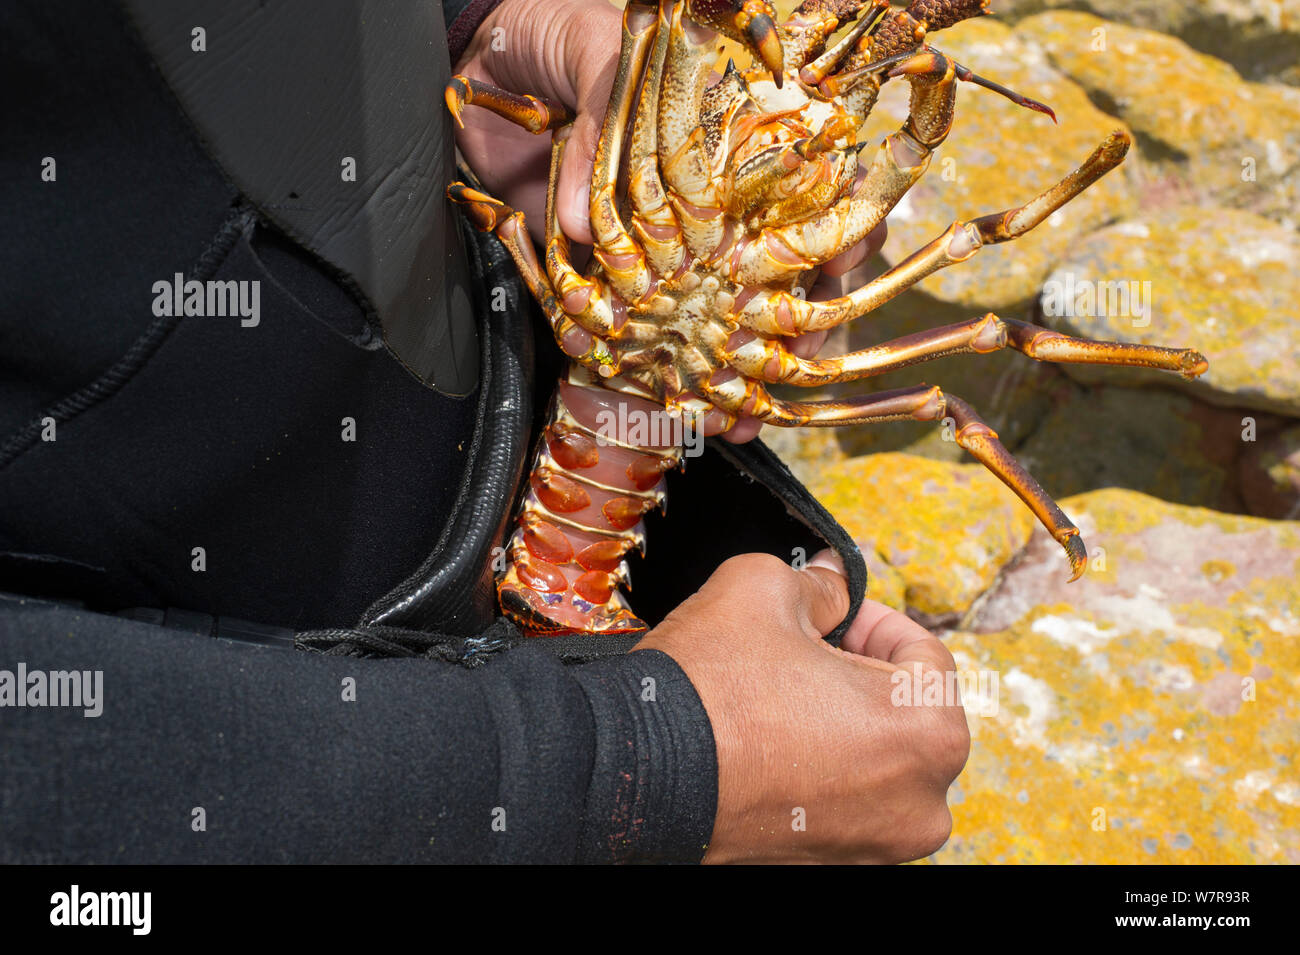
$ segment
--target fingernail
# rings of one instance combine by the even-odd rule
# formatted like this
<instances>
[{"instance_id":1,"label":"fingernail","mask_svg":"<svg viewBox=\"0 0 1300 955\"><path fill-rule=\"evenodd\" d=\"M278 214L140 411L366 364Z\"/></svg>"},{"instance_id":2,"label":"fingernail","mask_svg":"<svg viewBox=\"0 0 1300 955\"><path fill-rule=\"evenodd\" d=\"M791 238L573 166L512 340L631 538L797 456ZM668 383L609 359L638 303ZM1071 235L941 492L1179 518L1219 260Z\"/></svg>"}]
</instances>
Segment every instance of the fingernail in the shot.
<instances>
[{"instance_id":1,"label":"fingernail","mask_svg":"<svg viewBox=\"0 0 1300 955\"><path fill-rule=\"evenodd\" d=\"M589 214L590 198L590 186L594 168L593 163L584 163L581 168L581 173L578 183L573 192L571 202L574 213L584 218Z\"/></svg>"},{"instance_id":2,"label":"fingernail","mask_svg":"<svg viewBox=\"0 0 1300 955\"><path fill-rule=\"evenodd\" d=\"M847 573L842 560L837 552L831 549L824 549L816 554L808 563L806 567L821 567L832 571L847 579Z\"/></svg>"}]
</instances>

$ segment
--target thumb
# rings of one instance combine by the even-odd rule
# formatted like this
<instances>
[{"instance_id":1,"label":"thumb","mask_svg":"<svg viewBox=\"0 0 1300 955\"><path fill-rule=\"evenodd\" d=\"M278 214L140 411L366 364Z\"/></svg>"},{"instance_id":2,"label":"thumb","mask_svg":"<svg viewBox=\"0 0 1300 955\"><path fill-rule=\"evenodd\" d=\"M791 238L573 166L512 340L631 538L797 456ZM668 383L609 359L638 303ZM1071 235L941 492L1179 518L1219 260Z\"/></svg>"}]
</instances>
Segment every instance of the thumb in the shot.
<instances>
[{"instance_id":1,"label":"thumb","mask_svg":"<svg viewBox=\"0 0 1300 955\"><path fill-rule=\"evenodd\" d=\"M557 213L561 229L574 243L593 246L594 240L590 225L590 191L596 148L599 137L603 110L584 103L574 123L565 148L557 190Z\"/></svg>"},{"instance_id":2,"label":"thumb","mask_svg":"<svg viewBox=\"0 0 1300 955\"><path fill-rule=\"evenodd\" d=\"M565 151L557 189L557 211L560 227L572 242L585 245L595 244L590 224L590 190L597 147L609 105L619 60L616 39L621 33L622 15L611 6L601 4L599 17L588 16L574 21L581 27L566 44L566 56L574 55L571 64L576 116ZM606 39L616 40L611 47Z\"/></svg>"},{"instance_id":3,"label":"thumb","mask_svg":"<svg viewBox=\"0 0 1300 955\"><path fill-rule=\"evenodd\" d=\"M821 639L837 627L844 619L850 608L847 575L840 557L833 550L828 549L817 553L801 571L794 571L799 592L794 605L803 629L813 638Z\"/></svg>"},{"instance_id":4,"label":"thumb","mask_svg":"<svg viewBox=\"0 0 1300 955\"><path fill-rule=\"evenodd\" d=\"M833 630L846 616L849 606L847 581L834 554L828 551L818 554L803 570L796 570L774 555L763 553L742 554L730 558L717 568L696 594L674 610L666 621L688 626L692 619L727 620L737 637L753 640L779 636L784 639L798 633L815 642Z\"/></svg>"}]
</instances>

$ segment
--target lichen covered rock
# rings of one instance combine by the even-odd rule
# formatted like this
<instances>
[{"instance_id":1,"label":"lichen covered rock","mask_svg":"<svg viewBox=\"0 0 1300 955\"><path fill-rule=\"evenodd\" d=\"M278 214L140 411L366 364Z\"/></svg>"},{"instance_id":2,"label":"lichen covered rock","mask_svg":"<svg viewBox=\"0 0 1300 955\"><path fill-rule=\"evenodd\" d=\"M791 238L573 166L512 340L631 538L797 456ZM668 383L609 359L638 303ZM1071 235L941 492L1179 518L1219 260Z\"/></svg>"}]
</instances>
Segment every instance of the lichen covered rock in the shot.
<instances>
[{"instance_id":1,"label":"lichen covered rock","mask_svg":"<svg viewBox=\"0 0 1300 955\"><path fill-rule=\"evenodd\" d=\"M1127 123L1138 137L1144 159L1163 165L1166 173L1204 204L1225 205L1254 211L1294 228L1300 189L1300 89L1247 82L1227 62L1194 50L1178 39L1149 30L1112 23L1081 12L1053 12L1031 17L1017 25L1016 36L1040 45L1056 68L1081 85L1102 107ZM1170 189L1170 183L1156 183L1157 188Z\"/></svg>"},{"instance_id":2,"label":"lichen covered rock","mask_svg":"<svg viewBox=\"0 0 1300 955\"><path fill-rule=\"evenodd\" d=\"M1036 529L1026 550L959 631L945 635L961 669L998 673L997 714L981 716L967 710L973 737L971 759L952 792L955 834L936 861L1090 863L1300 863L1300 781L1295 772L1300 710L1300 522L1274 522L1167 504L1133 492L1106 489L1062 501L1089 543L1094 565L1082 580L1067 585L1060 550L1047 534Z\"/></svg>"},{"instance_id":3,"label":"lichen covered rock","mask_svg":"<svg viewBox=\"0 0 1300 955\"><path fill-rule=\"evenodd\" d=\"M993 583L1001 569L1027 541L1034 519L1021 501L980 465L959 465L894 453L845 460L826 469L810 485L810 489L866 550L874 549L903 580L907 608L927 620L951 619L964 613Z\"/></svg>"},{"instance_id":4,"label":"lichen covered rock","mask_svg":"<svg viewBox=\"0 0 1300 955\"><path fill-rule=\"evenodd\" d=\"M1070 9L1091 12L1107 19L1175 36L1196 49L1227 60L1251 79L1275 78L1291 83L1300 83L1295 52L1300 41L1300 0L1111 0L996 0L996 14L1007 23L1047 10Z\"/></svg>"},{"instance_id":5,"label":"lichen covered rock","mask_svg":"<svg viewBox=\"0 0 1300 955\"><path fill-rule=\"evenodd\" d=\"M960 83L953 130L936 153L927 172L889 215L890 236L884 251L892 265L942 233L953 222L1021 205L1075 169L1109 133L1125 124L1095 108L1081 88L1052 67L1040 50L991 18L963 22L936 38L936 45L960 63L1023 94L1050 104L1061 120L1057 127L1044 115L1018 107L1005 98L970 84ZM1006 309L1032 298L1053 264L1079 237L1133 209L1133 194L1122 165L1027 235L1010 244L985 248L971 259L928 277L919 287L937 299L977 310ZM907 86L897 80L889 82L860 139L894 132L906 118Z\"/></svg>"},{"instance_id":6,"label":"lichen covered rock","mask_svg":"<svg viewBox=\"0 0 1300 955\"><path fill-rule=\"evenodd\" d=\"M1184 381L1173 373L1096 365L1061 365L1062 369L1080 381L1131 384L1147 382L1182 388L1214 404L1300 416L1300 329L1294 317L1295 302L1300 301L1300 237L1258 216L1236 210L1183 207L1107 227L1085 238L1065 256L1044 285L1040 303L1046 325L1088 338L1196 348L1209 360L1209 372L1194 381Z\"/></svg>"}]
</instances>

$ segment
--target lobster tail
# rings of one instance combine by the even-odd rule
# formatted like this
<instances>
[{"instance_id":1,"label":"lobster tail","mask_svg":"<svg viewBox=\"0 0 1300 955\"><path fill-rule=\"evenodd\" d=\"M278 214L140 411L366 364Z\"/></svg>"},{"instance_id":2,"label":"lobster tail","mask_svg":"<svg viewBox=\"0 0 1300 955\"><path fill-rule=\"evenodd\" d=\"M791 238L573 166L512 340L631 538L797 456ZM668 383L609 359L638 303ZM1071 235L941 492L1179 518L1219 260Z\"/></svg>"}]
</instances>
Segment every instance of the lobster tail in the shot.
<instances>
[{"instance_id":1,"label":"lobster tail","mask_svg":"<svg viewBox=\"0 0 1300 955\"><path fill-rule=\"evenodd\" d=\"M626 557L632 549L645 550L644 514L665 503L664 473L682 463L683 451L667 412L650 401L618 394L587 382L576 368L569 381L560 383L553 400L549 420L535 456L527 489L507 552L507 566L497 585L502 610L530 636L559 636L576 633L620 634L645 630L648 626L633 614L621 590L630 577Z\"/></svg>"}]
</instances>

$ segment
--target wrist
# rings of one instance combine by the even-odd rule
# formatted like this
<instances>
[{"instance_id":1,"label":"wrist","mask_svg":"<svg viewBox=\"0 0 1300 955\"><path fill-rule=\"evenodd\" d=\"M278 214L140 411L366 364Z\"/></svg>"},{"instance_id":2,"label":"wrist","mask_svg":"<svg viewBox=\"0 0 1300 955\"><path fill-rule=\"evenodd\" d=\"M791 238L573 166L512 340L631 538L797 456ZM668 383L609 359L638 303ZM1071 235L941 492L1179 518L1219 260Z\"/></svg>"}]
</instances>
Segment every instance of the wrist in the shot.
<instances>
[{"instance_id":1,"label":"wrist","mask_svg":"<svg viewBox=\"0 0 1300 955\"><path fill-rule=\"evenodd\" d=\"M698 633L675 633L671 619L651 631L637 646L636 650L655 650L671 658L686 676L698 697L711 727L717 779L716 808L712 832L704 862L710 864L745 861L745 855L737 849L746 843L741 833L752 832L756 827L747 823L755 812L754 794L762 789L762 767L754 764L757 747L745 741L776 737L759 735L765 732L751 706L744 705L747 695L743 686L734 684L737 668L730 666L716 641Z\"/></svg>"},{"instance_id":2,"label":"wrist","mask_svg":"<svg viewBox=\"0 0 1300 955\"><path fill-rule=\"evenodd\" d=\"M696 690L681 667L665 653L635 652L575 668L572 672L587 695L596 727L596 765L586 802L579 844L579 862L699 862L709 842L717 809L716 759L713 732Z\"/></svg>"}]
</instances>

